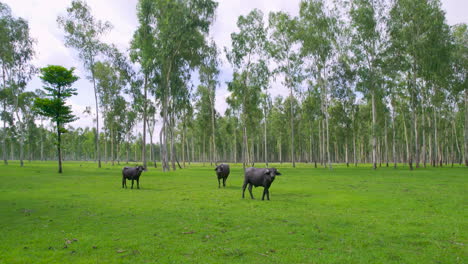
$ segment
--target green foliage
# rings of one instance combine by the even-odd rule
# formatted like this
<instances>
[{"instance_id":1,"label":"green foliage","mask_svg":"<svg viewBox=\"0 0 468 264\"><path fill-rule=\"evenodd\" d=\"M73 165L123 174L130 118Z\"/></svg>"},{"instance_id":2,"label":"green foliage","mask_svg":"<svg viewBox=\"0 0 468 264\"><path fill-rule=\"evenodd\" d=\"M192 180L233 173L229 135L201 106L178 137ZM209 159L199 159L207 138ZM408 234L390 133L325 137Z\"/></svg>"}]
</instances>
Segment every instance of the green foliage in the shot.
<instances>
[{"instance_id":1,"label":"green foliage","mask_svg":"<svg viewBox=\"0 0 468 264\"><path fill-rule=\"evenodd\" d=\"M65 124L75 121L76 117L72 113L71 107L65 104L65 100L70 97L77 94L75 88L72 88L73 83L78 80L78 77L73 74L74 68L69 70L61 66L55 65L50 65L40 69L41 75L40 77L44 84L44 88L46 91L46 98L36 98L34 103L37 113L46 117L51 118L52 122L55 123L62 132L66 131L64 127Z\"/></svg>"}]
</instances>

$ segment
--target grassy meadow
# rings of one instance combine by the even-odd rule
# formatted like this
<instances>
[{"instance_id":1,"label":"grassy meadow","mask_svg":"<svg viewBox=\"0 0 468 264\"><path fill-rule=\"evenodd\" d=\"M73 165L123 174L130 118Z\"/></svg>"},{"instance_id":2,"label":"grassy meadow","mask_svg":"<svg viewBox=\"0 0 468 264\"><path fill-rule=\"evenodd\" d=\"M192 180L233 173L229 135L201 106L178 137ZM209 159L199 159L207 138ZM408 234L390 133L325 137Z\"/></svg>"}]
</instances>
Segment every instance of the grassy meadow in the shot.
<instances>
[{"instance_id":1,"label":"grassy meadow","mask_svg":"<svg viewBox=\"0 0 468 264\"><path fill-rule=\"evenodd\" d=\"M168 173L152 168L142 174L139 189L121 188L121 165L104 164L102 169L97 169L96 163L76 162L64 162L64 175L58 175L56 162L39 162L27 163L21 169L18 162L10 162L8 166L0 165L0 263L324 263L468 263L468 215L467 211L468 193L468 169L463 167L449 168L430 168L411 171L404 167L396 169L383 167L374 172L369 166L352 167L336 166L333 170L312 168L310 164L300 164L295 170L288 164L274 164L283 175L277 177L270 190L271 201L261 201L262 188L254 188L255 200L251 200L246 189L246 199L241 199L242 169L240 165L232 166L226 189L219 188L213 167L192 164L189 168Z\"/></svg>"}]
</instances>

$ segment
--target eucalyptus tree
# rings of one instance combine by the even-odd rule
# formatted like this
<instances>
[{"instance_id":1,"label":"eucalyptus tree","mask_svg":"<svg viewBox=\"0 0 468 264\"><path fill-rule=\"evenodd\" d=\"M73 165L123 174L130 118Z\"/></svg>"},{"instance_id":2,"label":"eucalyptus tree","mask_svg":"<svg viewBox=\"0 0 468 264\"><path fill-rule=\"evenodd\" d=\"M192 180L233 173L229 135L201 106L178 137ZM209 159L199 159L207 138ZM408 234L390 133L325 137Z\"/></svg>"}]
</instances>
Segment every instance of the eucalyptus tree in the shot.
<instances>
[{"instance_id":1,"label":"eucalyptus tree","mask_svg":"<svg viewBox=\"0 0 468 264\"><path fill-rule=\"evenodd\" d=\"M386 39L384 35L386 29L385 25L384 16L385 6L383 1L363 0L353 0L351 6L350 15L351 19L352 35L352 48L355 58L359 80L358 88L367 96L371 96L372 112L372 158L373 168L377 169L377 117L376 100L382 96L380 87L382 78L381 74L380 63L381 52L385 49Z\"/></svg>"},{"instance_id":2,"label":"eucalyptus tree","mask_svg":"<svg viewBox=\"0 0 468 264\"><path fill-rule=\"evenodd\" d=\"M153 103L149 103L149 105L147 111L147 116L146 120L150 137L150 161L152 161L155 168L157 168L156 158L154 150L153 138L154 132L155 127L157 122L156 115L156 107Z\"/></svg>"},{"instance_id":3,"label":"eucalyptus tree","mask_svg":"<svg viewBox=\"0 0 468 264\"><path fill-rule=\"evenodd\" d=\"M353 69L351 60L349 57L349 53L345 52L338 55L337 63L333 67L333 75L331 79L332 88L331 91L333 98L337 101L337 106L336 110L340 111L339 117L337 121L341 127L341 131L345 140L344 144L345 150L345 163L349 168L349 142L350 134L353 134L353 152L355 156L355 133L353 133L353 128L354 123L353 117L355 116L356 106L355 104L356 96L354 91L355 87L355 69Z\"/></svg>"},{"instance_id":4,"label":"eucalyptus tree","mask_svg":"<svg viewBox=\"0 0 468 264\"><path fill-rule=\"evenodd\" d=\"M18 94L16 100L15 98L17 108L16 113L17 119L17 123L19 134L18 136L20 145L19 148L19 153L20 167L24 166L24 147L25 141L27 137L31 137L30 133L31 131L31 126L34 122L36 116L33 110L33 103L37 95L33 92L23 92Z\"/></svg>"},{"instance_id":5,"label":"eucalyptus tree","mask_svg":"<svg viewBox=\"0 0 468 264\"><path fill-rule=\"evenodd\" d=\"M2 89L0 92L0 99L3 107L1 117L3 122L2 141L3 158L5 166L8 163L7 158L7 147L6 143L7 139L7 123L13 123L11 113L7 108L14 104L9 103L9 99L12 99L12 91L7 84L8 72L12 61L13 51L13 45L12 41L13 35L11 31L11 26L14 21L14 19L11 14L11 9L5 4L0 2L0 56L2 83Z\"/></svg>"},{"instance_id":6,"label":"eucalyptus tree","mask_svg":"<svg viewBox=\"0 0 468 264\"><path fill-rule=\"evenodd\" d=\"M452 27L452 31L453 41L454 48L452 53L453 63L452 62L453 74L456 88L461 92L464 91L464 158L465 166L468 166L468 87L468 77L467 79L468 71L468 27L466 23L462 23L464 24L459 24Z\"/></svg>"},{"instance_id":7,"label":"eucalyptus tree","mask_svg":"<svg viewBox=\"0 0 468 264\"><path fill-rule=\"evenodd\" d=\"M419 0L415 1L405 0L396 0L390 11L389 24L389 31L392 51L395 57L400 63L398 71L403 72L407 72L406 79L408 83L407 88L410 95L412 132L414 136L409 163L411 170L413 167L413 158L415 159L416 167L419 167L419 158L420 146L418 123L418 114L421 103L421 100L425 100L423 91L428 85L432 86L432 102L434 118L434 142L436 145L438 140L436 123L437 117L437 97L440 92L440 88L446 81L446 69L449 69L448 60L450 54L449 35L449 29L445 22L445 17L438 0ZM427 85L423 85L422 79ZM436 152L437 147L433 147Z\"/></svg>"},{"instance_id":8,"label":"eucalyptus tree","mask_svg":"<svg viewBox=\"0 0 468 264\"><path fill-rule=\"evenodd\" d=\"M71 7L67 8L67 12L66 16L60 16L56 19L59 25L65 32L65 46L77 49L79 57L82 61L86 70L89 72L93 84L95 100L96 114L96 148L98 164L99 169L101 166L101 157L99 139L99 109L98 94L94 70L94 65L97 61L97 57L105 51L106 45L101 42L100 38L112 28L112 25L108 22L104 22L97 20L92 16L90 7L82 0L72 0Z\"/></svg>"},{"instance_id":9,"label":"eucalyptus tree","mask_svg":"<svg viewBox=\"0 0 468 264\"><path fill-rule=\"evenodd\" d=\"M307 92L304 93L304 98L301 105L302 109L302 113L303 117L302 122L307 123L308 130L309 144L309 162L314 162L314 166L317 167L317 160L318 156L314 152L314 137L314 125L316 126L317 121L321 118L322 115L320 107L321 103L321 96L319 92L319 88L315 85L309 83L308 87Z\"/></svg>"},{"instance_id":10,"label":"eucalyptus tree","mask_svg":"<svg viewBox=\"0 0 468 264\"><path fill-rule=\"evenodd\" d=\"M196 122L198 126L197 132L199 132L198 137L201 143L200 147L202 148L202 153L204 157L207 157L206 138L213 134L211 123L212 113L211 101L211 97L212 89L209 88L203 85L198 85L196 93L197 99L195 105L195 109L197 110L196 115ZM214 153L211 148L210 162L212 162ZM212 144L212 140L208 140L208 145ZM205 161L206 158L202 160Z\"/></svg>"},{"instance_id":11,"label":"eucalyptus tree","mask_svg":"<svg viewBox=\"0 0 468 264\"><path fill-rule=\"evenodd\" d=\"M125 74L121 74L121 69L114 65L108 62L96 62L93 69L97 83L97 88L101 105L103 106L103 114L104 124L109 134L111 142L111 157L112 165L114 165L115 158L114 151L114 147L119 145L123 126L120 120L125 118L126 105L127 103L121 94L122 91L128 81Z\"/></svg>"},{"instance_id":12,"label":"eucalyptus tree","mask_svg":"<svg viewBox=\"0 0 468 264\"><path fill-rule=\"evenodd\" d=\"M211 120L211 147L212 145L211 154L212 159L211 159L210 163L216 163L217 156L216 145L216 141L215 134L216 136L215 125L215 105L216 89L218 84L219 66L221 62L218 57L219 56L219 52L214 41L210 41L212 42L203 49L204 55L201 66L199 71L200 79L201 83L208 88L209 101Z\"/></svg>"},{"instance_id":13,"label":"eucalyptus tree","mask_svg":"<svg viewBox=\"0 0 468 264\"><path fill-rule=\"evenodd\" d=\"M142 154L143 165L146 169L146 130L148 122L148 91L150 87L154 87L154 79L157 75L156 68L154 64L156 52L155 39L153 30L154 24L153 16L155 5L155 1L151 0L140 0L137 5L137 14L139 25L133 36L131 43L131 51L130 55L133 62L137 62L140 66L140 70L143 76L142 113L143 113ZM154 95L154 90L152 92Z\"/></svg>"},{"instance_id":14,"label":"eucalyptus tree","mask_svg":"<svg viewBox=\"0 0 468 264\"><path fill-rule=\"evenodd\" d=\"M32 60L35 54L34 49L34 39L30 36L29 25L27 21L22 18L16 18L12 16L10 8L6 5L0 2L0 54L1 74L3 82L3 110L2 117L4 124L3 137L4 163L7 164L5 152L6 146L6 123L9 118L13 121L14 117L7 113L7 97L10 96L13 101L11 112L16 118L17 131L19 135L20 143L20 163L23 167L23 148L26 130L26 123L21 113L20 100L20 96L24 91L28 82L36 72L35 68L32 64Z\"/></svg>"},{"instance_id":15,"label":"eucalyptus tree","mask_svg":"<svg viewBox=\"0 0 468 264\"><path fill-rule=\"evenodd\" d=\"M173 135L173 130L171 126L175 122L171 122L170 109L174 110L172 115L179 109L175 109L173 103L177 103L172 96L184 94L188 95L188 92L181 92L177 90L186 90L186 86L181 84L185 81L180 79L185 76L201 62L201 50L206 44L205 35L209 32L209 28L214 18L214 13L218 3L211 0L201 0L191 1L185 0L177 1L153 0L151 7L151 22L150 29L155 40L154 44L156 48L154 55L154 61L158 75L157 82L158 88L156 92L156 97L161 106L163 120L161 137L162 165L163 171L169 170L168 159L168 136ZM175 154L173 151L171 155L173 159Z\"/></svg>"},{"instance_id":16,"label":"eucalyptus tree","mask_svg":"<svg viewBox=\"0 0 468 264\"><path fill-rule=\"evenodd\" d=\"M237 25L239 29L239 33L231 33L231 50L225 49L227 55L227 59L234 69L233 81L229 83L228 89L231 93L230 101L232 106L240 110L241 114L241 121L243 132L242 154L243 164L243 169L252 160L249 154L248 147L248 128L249 124L254 124L254 114L258 112L258 102L260 98L261 91L268 88L270 73L267 65L266 42L266 32L263 20L263 14L259 9L254 9L246 16L241 16L238 18Z\"/></svg>"},{"instance_id":17,"label":"eucalyptus tree","mask_svg":"<svg viewBox=\"0 0 468 264\"><path fill-rule=\"evenodd\" d=\"M284 75L283 83L289 90L289 96L294 99L294 94L302 81L302 60L298 53L297 31L298 31L297 19L291 18L289 14L283 12L269 13L269 38L268 47L270 54L278 65L274 72ZM295 151L294 147L295 143L294 134L294 128L293 119L290 120L291 138L290 144L291 150L291 160L294 168L295 166ZM290 113L292 117L293 105L293 100L290 100Z\"/></svg>"},{"instance_id":18,"label":"eucalyptus tree","mask_svg":"<svg viewBox=\"0 0 468 264\"><path fill-rule=\"evenodd\" d=\"M2 139L2 151L4 164L6 165L8 164L7 151L7 135L9 134L11 135L12 129L14 125L13 107L14 103L13 89L11 87L7 87L3 86L3 87L0 91L0 101L3 107L1 114L1 118L3 122ZM8 123L8 128L7 126Z\"/></svg>"},{"instance_id":19,"label":"eucalyptus tree","mask_svg":"<svg viewBox=\"0 0 468 264\"><path fill-rule=\"evenodd\" d=\"M275 137L277 153L277 159L281 164L283 161L283 140L286 136L285 129L285 125L284 125L287 121L285 110L283 97L277 95L273 100L272 106L269 117L270 119L269 123L272 131L277 131L274 135Z\"/></svg>"},{"instance_id":20,"label":"eucalyptus tree","mask_svg":"<svg viewBox=\"0 0 468 264\"><path fill-rule=\"evenodd\" d=\"M137 118L137 114L133 108L127 107L126 111L125 112L124 120L121 120L125 133L123 139L125 143L126 147L125 146L126 158L126 162L128 165L129 159L129 155L131 140L133 135L132 134L133 128L135 127Z\"/></svg>"},{"instance_id":21,"label":"eucalyptus tree","mask_svg":"<svg viewBox=\"0 0 468 264\"><path fill-rule=\"evenodd\" d=\"M264 129L264 154L265 164L267 168L268 166L268 159L267 134L267 130L268 118L270 114L270 111L272 107L272 101L271 96L267 93L262 93L260 98L260 102L263 115Z\"/></svg>"},{"instance_id":22,"label":"eucalyptus tree","mask_svg":"<svg viewBox=\"0 0 468 264\"><path fill-rule=\"evenodd\" d=\"M38 114L50 118L55 125L57 136L56 142L57 147L58 163L59 168L58 172L62 174L61 134L67 132L65 128L65 124L78 120L72 113L71 106L65 104L65 100L70 97L77 94L75 88L72 88L73 83L79 78L73 74L74 68L69 70L61 66L51 65L40 69L41 75L40 77L44 84L44 88L47 92L47 98L36 98L34 102L34 107Z\"/></svg>"},{"instance_id":23,"label":"eucalyptus tree","mask_svg":"<svg viewBox=\"0 0 468 264\"><path fill-rule=\"evenodd\" d=\"M331 168L330 152L329 147L329 118L328 107L329 95L328 80L330 76L331 66L334 60L334 53L336 41L336 29L337 19L327 8L323 0L303 0L300 4L298 32L298 38L301 44L301 55L310 60L308 70L312 75L311 77L316 80L317 84L321 87L322 103L322 109L325 119L323 126L326 133L325 139L326 143L325 149L326 159L329 168Z\"/></svg>"}]
</instances>

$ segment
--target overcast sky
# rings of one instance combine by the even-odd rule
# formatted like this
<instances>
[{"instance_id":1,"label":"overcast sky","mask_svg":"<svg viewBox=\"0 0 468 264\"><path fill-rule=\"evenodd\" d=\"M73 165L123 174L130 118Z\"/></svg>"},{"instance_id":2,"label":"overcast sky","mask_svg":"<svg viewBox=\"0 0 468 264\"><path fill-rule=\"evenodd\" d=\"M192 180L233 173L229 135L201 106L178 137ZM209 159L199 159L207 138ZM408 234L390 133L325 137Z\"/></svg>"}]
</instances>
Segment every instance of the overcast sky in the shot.
<instances>
[{"instance_id":1,"label":"overcast sky","mask_svg":"<svg viewBox=\"0 0 468 264\"><path fill-rule=\"evenodd\" d=\"M75 126L94 126L91 118L82 114L86 106L90 106L94 109L94 97L91 83L85 79L86 75L74 49L64 47L64 33L58 26L56 21L57 16L65 14L66 8L70 6L71 0L0 0L11 7L13 15L21 17L29 21L32 37L38 41L35 48L37 53L34 63L37 67L43 67L51 64L77 68L76 73L81 79L74 85L78 90L78 95L71 98L69 102L72 106L75 114L81 118L71 124ZM298 13L300 0L219 0L216 17L210 33L220 49L230 45L230 34L237 30L236 22L239 15L245 15L254 8L262 10L265 15L272 11L285 11L296 17ZM93 16L99 20L108 21L114 26L113 30L102 38L104 42L116 44L121 50L127 50L134 31L138 25L136 15L136 6L137 0L88 0L87 2L91 8ZM442 6L445 11L448 24L468 23L468 0L442 0ZM216 110L223 114L226 108L225 98L228 94L225 83L231 79L232 70L227 62L223 53L222 57L223 61L220 77L220 86L217 91ZM37 76L28 84L28 89L34 90L43 86ZM281 94L286 95L287 91L278 86L274 86L270 92L274 95Z\"/></svg>"}]
</instances>

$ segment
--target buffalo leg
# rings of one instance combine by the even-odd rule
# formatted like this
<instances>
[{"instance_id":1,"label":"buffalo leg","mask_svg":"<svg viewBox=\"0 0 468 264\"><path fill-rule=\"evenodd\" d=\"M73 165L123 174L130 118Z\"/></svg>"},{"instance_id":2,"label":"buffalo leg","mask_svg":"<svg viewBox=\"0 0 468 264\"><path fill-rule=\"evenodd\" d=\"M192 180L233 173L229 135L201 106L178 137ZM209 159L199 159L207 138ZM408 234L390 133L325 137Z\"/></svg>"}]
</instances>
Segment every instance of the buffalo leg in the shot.
<instances>
[{"instance_id":1,"label":"buffalo leg","mask_svg":"<svg viewBox=\"0 0 468 264\"><path fill-rule=\"evenodd\" d=\"M126 184L126 180L124 177L122 180L122 188L126 188L127 188ZM125 186L126 187L124 187L124 186Z\"/></svg>"},{"instance_id":2,"label":"buffalo leg","mask_svg":"<svg viewBox=\"0 0 468 264\"><path fill-rule=\"evenodd\" d=\"M243 187L242 198L244 198L245 191L247 184L247 182L244 182L243 186L242 189Z\"/></svg>"},{"instance_id":3,"label":"buffalo leg","mask_svg":"<svg viewBox=\"0 0 468 264\"><path fill-rule=\"evenodd\" d=\"M134 183L134 179L132 179L132 184L131 189L133 189Z\"/></svg>"},{"instance_id":4,"label":"buffalo leg","mask_svg":"<svg viewBox=\"0 0 468 264\"><path fill-rule=\"evenodd\" d=\"M218 177L218 188L220 188L220 179Z\"/></svg>"},{"instance_id":5,"label":"buffalo leg","mask_svg":"<svg viewBox=\"0 0 468 264\"><path fill-rule=\"evenodd\" d=\"M269 189L266 189L267 200L270 200L269 195Z\"/></svg>"},{"instance_id":6,"label":"buffalo leg","mask_svg":"<svg viewBox=\"0 0 468 264\"><path fill-rule=\"evenodd\" d=\"M225 181L226 183L226 178L223 178L223 187L226 187Z\"/></svg>"},{"instance_id":7,"label":"buffalo leg","mask_svg":"<svg viewBox=\"0 0 468 264\"><path fill-rule=\"evenodd\" d=\"M252 194L252 189L253 185L251 184L249 184L249 190L251 198L252 199L254 199L253 192Z\"/></svg>"}]
</instances>

